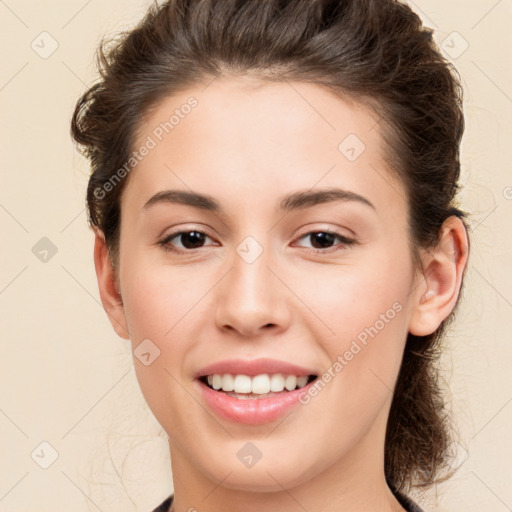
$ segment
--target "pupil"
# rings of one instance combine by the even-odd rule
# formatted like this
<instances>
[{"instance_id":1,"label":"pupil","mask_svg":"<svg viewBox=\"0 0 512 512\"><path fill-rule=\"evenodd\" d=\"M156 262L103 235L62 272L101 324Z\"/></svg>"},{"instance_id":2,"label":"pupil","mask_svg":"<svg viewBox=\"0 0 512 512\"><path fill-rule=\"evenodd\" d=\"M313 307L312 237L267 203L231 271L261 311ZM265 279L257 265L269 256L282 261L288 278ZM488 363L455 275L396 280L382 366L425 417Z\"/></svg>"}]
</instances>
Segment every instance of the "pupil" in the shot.
<instances>
[{"instance_id":1,"label":"pupil","mask_svg":"<svg viewBox=\"0 0 512 512\"><path fill-rule=\"evenodd\" d=\"M325 247L331 245L334 241L334 239L335 235L331 233L318 233L311 235L313 239L320 242L320 248ZM315 245L314 242L313 245Z\"/></svg>"},{"instance_id":2,"label":"pupil","mask_svg":"<svg viewBox=\"0 0 512 512\"><path fill-rule=\"evenodd\" d=\"M198 244L200 245L202 241L203 243L204 241L204 234L199 232L193 231L192 231L181 235L181 240L184 247L191 249L196 248L194 244L200 243ZM187 242L191 240L192 242L190 243Z\"/></svg>"}]
</instances>

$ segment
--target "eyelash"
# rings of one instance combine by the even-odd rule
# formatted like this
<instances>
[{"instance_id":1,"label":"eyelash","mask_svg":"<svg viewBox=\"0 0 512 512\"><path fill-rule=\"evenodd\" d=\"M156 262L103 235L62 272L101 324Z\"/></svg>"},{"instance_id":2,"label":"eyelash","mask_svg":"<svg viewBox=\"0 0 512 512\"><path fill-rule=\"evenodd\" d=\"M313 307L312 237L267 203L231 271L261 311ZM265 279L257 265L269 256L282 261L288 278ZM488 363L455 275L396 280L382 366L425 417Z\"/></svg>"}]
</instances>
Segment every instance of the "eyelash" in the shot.
<instances>
[{"instance_id":1,"label":"eyelash","mask_svg":"<svg viewBox=\"0 0 512 512\"><path fill-rule=\"evenodd\" d=\"M173 239L183 234L194 232L202 234L209 238L211 238L206 232L194 229L184 230L175 232L170 234L156 243L166 251L178 254L189 254L201 248L184 250L173 248L170 242ZM311 231L303 235L296 240L302 239L313 234L323 233L326 234L333 235L339 239L342 247L349 247L358 242L354 240L346 237L334 231L326 230L320 230L316 231ZM320 254L329 254L343 250L343 248L317 249L313 248L313 252Z\"/></svg>"}]
</instances>

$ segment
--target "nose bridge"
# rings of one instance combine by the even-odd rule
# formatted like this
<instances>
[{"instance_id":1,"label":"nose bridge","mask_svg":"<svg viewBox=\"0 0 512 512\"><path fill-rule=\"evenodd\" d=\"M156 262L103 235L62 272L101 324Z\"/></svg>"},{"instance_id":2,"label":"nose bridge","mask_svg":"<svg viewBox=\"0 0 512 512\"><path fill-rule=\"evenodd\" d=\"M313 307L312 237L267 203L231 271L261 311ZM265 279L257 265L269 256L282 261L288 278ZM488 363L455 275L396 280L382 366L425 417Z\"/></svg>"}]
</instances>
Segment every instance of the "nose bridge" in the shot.
<instances>
[{"instance_id":1,"label":"nose bridge","mask_svg":"<svg viewBox=\"0 0 512 512\"><path fill-rule=\"evenodd\" d=\"M271 244L262 244L252 236L248 236L236 247L231 260L230 270L223 280L216 307L216 320L219 327L224 329L229 328L235 329L245 336L255 334L262 328L271 325L275 328L283 328L288 320L284 288L271 270L274 265L275 259L270 248Z\"/></svg>"}]
</instances>

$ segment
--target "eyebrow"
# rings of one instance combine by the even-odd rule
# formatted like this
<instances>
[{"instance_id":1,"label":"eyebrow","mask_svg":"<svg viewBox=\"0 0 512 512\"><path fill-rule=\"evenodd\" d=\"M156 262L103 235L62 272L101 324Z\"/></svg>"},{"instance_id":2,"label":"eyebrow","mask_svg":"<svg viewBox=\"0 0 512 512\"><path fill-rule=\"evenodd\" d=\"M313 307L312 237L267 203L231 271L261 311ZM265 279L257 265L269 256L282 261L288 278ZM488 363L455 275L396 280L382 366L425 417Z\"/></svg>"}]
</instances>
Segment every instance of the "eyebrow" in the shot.
<instances>
[{"instance_id":1,"label":"eyebrow","mask_svg":"<svg viewBox=\"0 0 512 512\"><path fill-rule=\"evenodd\" d=\"M309 208L318 205L338 201L355 201L370 207L375 210L375 206L366 198L356 193L350 191L337 188L330 188L315 191L311 190L305 190L296 192L282 197L280 203L280 209L285 212ZM165 190L157 193L150 198L144 205L143 209L148 209L152 206L163 203L180 204L189 206L203 210L218 213L222 212L222 206L211 196L194 192L179 190Z\"/></svg>"}]
</instances>

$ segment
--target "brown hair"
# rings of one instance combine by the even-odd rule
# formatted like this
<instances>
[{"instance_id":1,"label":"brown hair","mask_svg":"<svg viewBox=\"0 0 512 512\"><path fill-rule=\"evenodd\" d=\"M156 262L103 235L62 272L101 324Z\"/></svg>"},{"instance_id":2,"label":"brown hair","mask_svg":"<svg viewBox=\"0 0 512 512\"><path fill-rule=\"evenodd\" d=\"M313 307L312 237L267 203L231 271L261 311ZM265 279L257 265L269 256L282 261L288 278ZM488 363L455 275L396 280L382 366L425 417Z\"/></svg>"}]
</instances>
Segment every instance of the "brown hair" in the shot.
<instances>
[{"instance_id":1,"label":"brown hair","mask_svg":"<svg viewBox=\"0 0 512 512\"><path fill-rule=\"evenodd\" d=\"M79 98L72 120L72 135L91 162L92 170L87 192L87 203L90 225L103 230L113 263L118 263L120 208L120 196L126 184L126 178L105 193L105 185L129 159L139 123L152 107L166 96L228 74L248 74L270 81L302 81L322 85L341 97L349 97L372 107L380 118L381 132L387 144L386 160L405 186L408 201L411 246L415 264L419 264L417 247L430 248L438 242L442 223L451 215L466 216L454 205L460 172L459 147L464 128L462 89L455 70L442 56L434 43L431 30L422 26L421 20L407 5L396 0L172 0L160 6L155 3L137 27L99 48L98 61L101 79ZM452 427L440 387L437 365L443 332L453 317L453 312L435 333L425 337L408 336L388 421L385 444L385 476L390 487L398 492L412 486L427 487L440 480L440 472L447 468L447 450L451 439Z\"/></svg>"}]
</instances>

